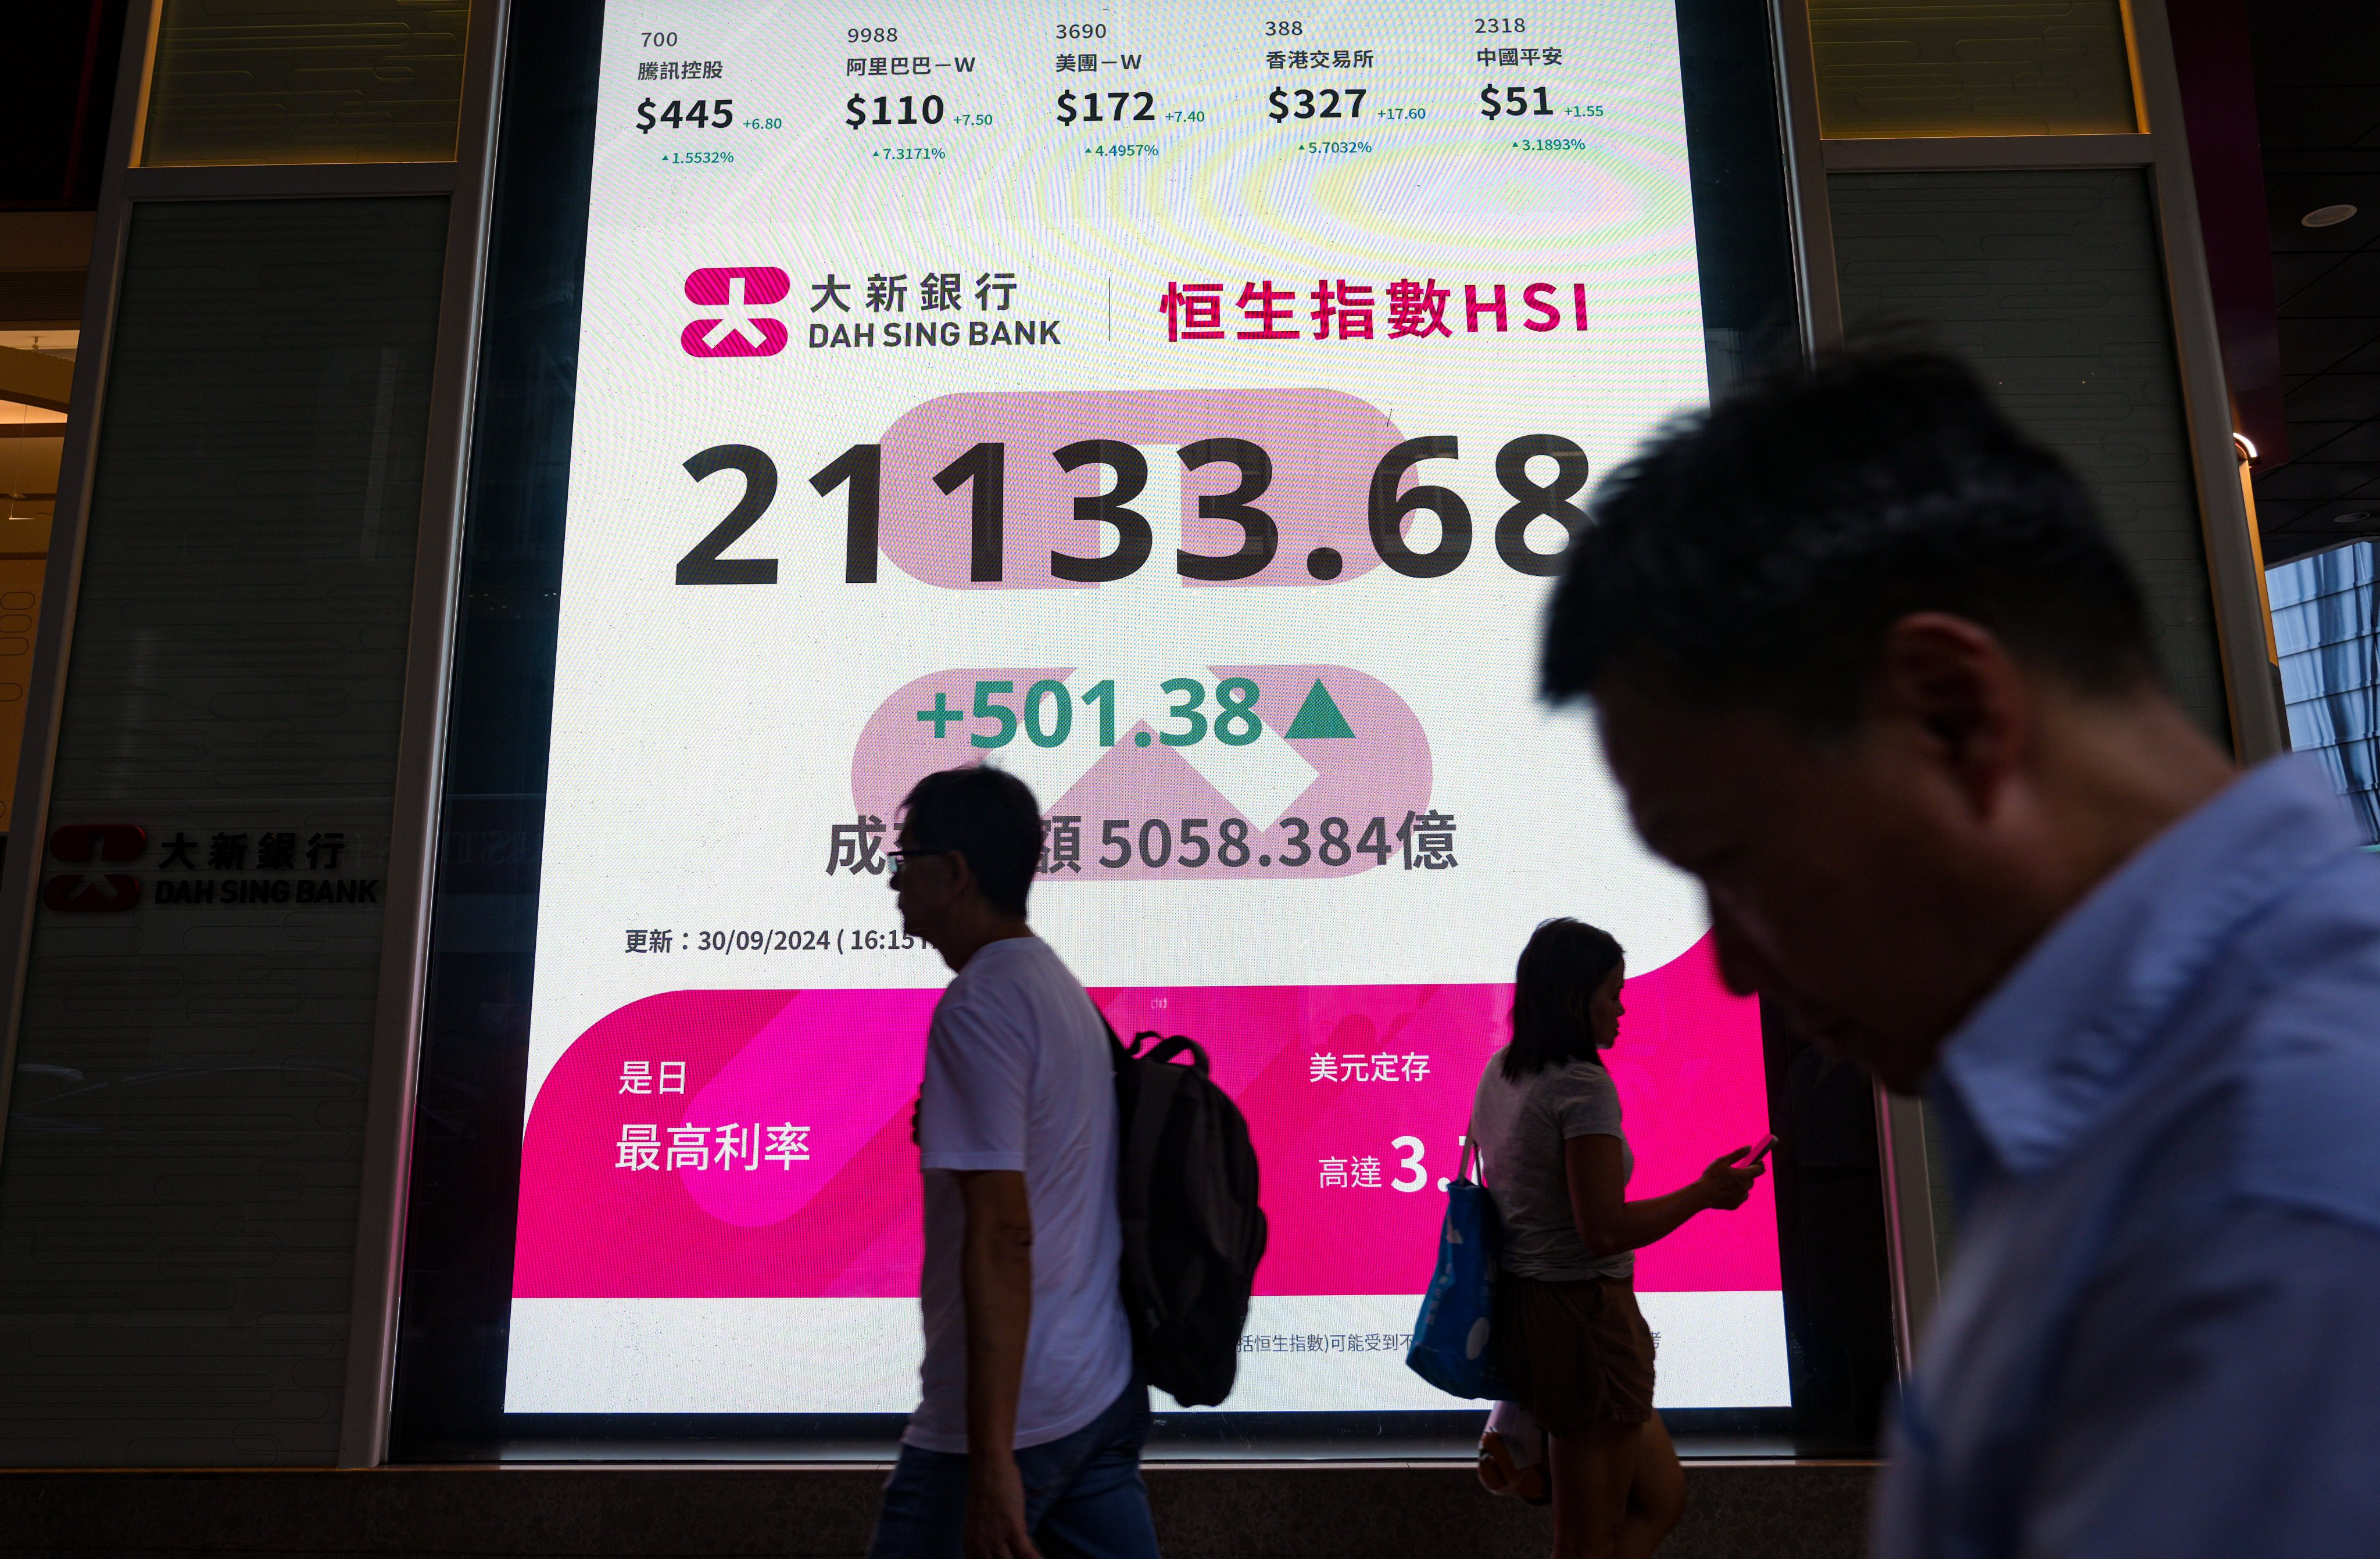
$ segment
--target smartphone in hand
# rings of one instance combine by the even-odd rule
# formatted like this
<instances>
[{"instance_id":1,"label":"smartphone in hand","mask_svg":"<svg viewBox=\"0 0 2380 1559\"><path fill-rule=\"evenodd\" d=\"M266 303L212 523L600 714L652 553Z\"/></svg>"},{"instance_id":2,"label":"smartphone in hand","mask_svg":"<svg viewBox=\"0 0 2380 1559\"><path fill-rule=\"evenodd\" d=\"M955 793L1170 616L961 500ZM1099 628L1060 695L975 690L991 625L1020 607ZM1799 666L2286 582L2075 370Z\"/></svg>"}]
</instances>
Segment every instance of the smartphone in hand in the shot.
<instances>
[{"instance_id":1,"label":"smartphone in hand","mask_svg":"<svg viewBox=\"0 0 2380 1559\"><path fill-rule=\"evenodd\" d=\"M1740 1166L1749 1167L1756 1165L1771 1152L1779 1140L1773 1132L1764 1137L1739 1164Z\"/></svg>"}]
</instances>

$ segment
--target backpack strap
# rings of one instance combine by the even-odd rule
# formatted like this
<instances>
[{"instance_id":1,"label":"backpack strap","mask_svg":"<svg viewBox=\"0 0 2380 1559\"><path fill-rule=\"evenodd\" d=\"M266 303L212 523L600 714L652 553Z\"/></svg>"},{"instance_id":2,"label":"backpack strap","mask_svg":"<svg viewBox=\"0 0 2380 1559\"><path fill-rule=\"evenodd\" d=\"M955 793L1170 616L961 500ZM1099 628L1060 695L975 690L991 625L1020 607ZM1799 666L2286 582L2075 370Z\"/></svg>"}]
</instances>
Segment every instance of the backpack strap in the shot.
<instances>
[{"instance_id":1,"label":"backpack strap","mask_svg":"<svg viewBox=\"0 0 2380 1559\"><path fill-rule=\"evenodd\" d=\"M1150 1260L1148 1231L1151 1215L1149 1189L1162 1132L1184 1070L1169 1066L1160 1069L1144 1064L1150 1058L1136 1054L1142 1035L1128 1048L1109 1025L1119 1106L1130 1105L1119 1114L1117 1206L1123 1233L1123 1294L1137 1344L1156 1323L1163 1312L1135 1313L1142 1302L1154 1302L1160 1287Z\"/></svg>"},{"instance_id":2,"label":"backpack strap","mask_svg":"<svg viewBox=\"0 0 2380 1559\"><path fill-rule=\"evenodd\" d=\"M1185 1035L1160 1036L1156 1030L1136 1033L1133 1053L1139 1058L1153 1064L1168 1064L1177 1056L1186 1053L1191 1057L1193 1070L1202 1077L1210 1076L1210 1064L1208 1055L1197 1042ZM1140 1045L1151 1039L1159 1040L1145 1055L1140 1053Z\"/></svg>"}]
</instances>

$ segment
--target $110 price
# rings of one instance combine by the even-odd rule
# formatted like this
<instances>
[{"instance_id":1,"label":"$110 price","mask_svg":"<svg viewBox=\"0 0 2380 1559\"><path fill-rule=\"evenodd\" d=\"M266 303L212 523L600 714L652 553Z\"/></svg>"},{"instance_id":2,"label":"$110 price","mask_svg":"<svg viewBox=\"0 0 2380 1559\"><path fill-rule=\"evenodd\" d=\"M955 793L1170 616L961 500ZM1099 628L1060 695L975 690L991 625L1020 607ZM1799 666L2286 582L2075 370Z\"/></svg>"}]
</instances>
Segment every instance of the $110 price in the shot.
<instances>
[{"instance_id":1,"label":"$110 price","mask_svg":"<svg viewBox=\"0 0 2380 1559\"><path fill-rule=\"evenodd\" d=\"M868 97L855 91L846 98L844 121L848 128L856 129L866 127L906 127L941 125L945 116L945 101L938 94Z\"/></svg>"},{"instance_id":2,"label":"$110 price","mask_svg":"<svg viewBox=\"0 0 2380 1559\"><path fill-rule=\"evenodd\" d=\"M1465 562L1473 543L1473 520L1467 502L1448 487L1412 481L1421 462L1460 458L1456 437L1406 439L1383 453L1370 477L1366 508L1369 540L1379 561L1398 574L1421 580L1443 577ZM1511 440L1493 462L1501 489L1513 500L1494 526L1493 544L1503 563L1526 576L1551 577L1560 571L1564 550L1586 519L1581 496L1589 477L1589 459L1574 441L1556 434L1532 434ZM1073 498L1073 517L1092 536L1111 529L1114 547L1101 554L1047 553L1048 577L1070 584L1099 584L1129 578L1150 559L1155 538L1149 520L1134 507L1149 482L1148 460L1138 446L1095 437L1068 444L1048 454L1062 473L1104 465L1112 480L1107 491ZM1196 496L1198 518L1235 525L1243 537L1236 550L1218 555L1176 550L1173 561L1179 576L1209 584L1248 581L1273 563L1281 538L1275 516L1257 503L1274 479L1270 453L1250 440L1217 436L1182 444L1177 453L1185 472L1227 463L1240 477L1232 490ZM696 481L733 469L746 478L742 500L675 564L678 585L774 584L778 559L724 555L768 513L779 488L775 461L753 446L732 444L705 449L683 463ZM969 582L1000 583L1004 580L1008 444L977 442L931 477L945 496L967 489ZM856 444L808 479L817 495L844 492L846 583L877 581L883 488L882 445ZM1305 560L1313 579L1333 580L1346 562L1335 547L1317 546ZM1563 533L1563 546L1543 552L1529 546L1528 529L1538 518L1556 522ZM1439 537L1427 550L1413 546L1406 530L1421 514L1435 517ZM1541 484L1529 470L1538 458L1554 462L1554 477Z\"/></svg>"}]
</instances>

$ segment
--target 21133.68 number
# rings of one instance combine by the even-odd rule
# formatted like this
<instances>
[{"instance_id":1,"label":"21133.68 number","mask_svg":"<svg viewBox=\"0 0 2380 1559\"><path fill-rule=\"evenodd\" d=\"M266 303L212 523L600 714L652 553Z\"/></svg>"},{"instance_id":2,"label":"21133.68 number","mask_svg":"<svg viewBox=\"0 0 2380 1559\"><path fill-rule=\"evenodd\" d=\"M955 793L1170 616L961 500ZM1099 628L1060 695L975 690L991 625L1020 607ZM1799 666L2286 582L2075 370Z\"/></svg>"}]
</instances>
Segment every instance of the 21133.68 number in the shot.
<instances>
[{"instance_id":1,"label":"21133.68 number","mask_svg":"<svg viewBox=\"0 0 2380 1559\"><path fill-rule=\"evenodd\" d=\"M1435 579L1454 572L1468 557L1475 534L1469 505L1449 487L1407 481L1424 461L1460 458L1456 437L1406 439L1385 453L1370 476L1366 509L1368 536L1379 562L1406 578ZM1576 442L1555 434L1531 434L1507 441L1494 459L1499 482L1513 502L1497 521L1492 538L1500 560L1521 574L1548 578L1560 573L1564 550L1536 551L1526 537L1533 521L1549 518L1562 528L1564 548L1586 520L1582 497L1591 467ZM1114 531L1113 549L1092 556L1051 550L1047 564L1053 579L1078 584L1102 584L1133 576L1152 556L1154 535L1148 519L1133 507L1150 479L1148 461L1139 447L1114 439L1087 439L1050 452L1061 471L1104 465L1113 477L1109 491L1074 499L1075 519ZM1180 577L1214 584L1248 580L1273 563L1281 541L1275 517L1257 503L1274 479L1271 455L1253 441L1221 436L1181 445L1178 457L1186 471L1229 462L1241 478L1232 492L1198 495L1198 517L1234 524L1243 534L1239 548L1220 556L1176 550L1173 565ZM745 477L744 497L676 563L675 583L689 586L775 584L778 559L725 555L773 504L780 482L775 461L754 446L729 443L700 451L683 465L698 482L730 469ZM1008 444L981 441L933 474L934 485L946 496L968 489L969 582L998 583L1004 579ZM870 584L878 580L883 463L880 444L855 444L808 479L817 494L845 493L845 583ZM1346 562L1335 549L1322 547L1308 554L1307 570L1316 580L1335 579ZM1413 516L1424 513L1437 518L1438 541L1426 550L1412 547L1405 533ZM1541 483L1529 471L1537 458L1554 461L1554 477Z\"/></svg>"}]
</instances>

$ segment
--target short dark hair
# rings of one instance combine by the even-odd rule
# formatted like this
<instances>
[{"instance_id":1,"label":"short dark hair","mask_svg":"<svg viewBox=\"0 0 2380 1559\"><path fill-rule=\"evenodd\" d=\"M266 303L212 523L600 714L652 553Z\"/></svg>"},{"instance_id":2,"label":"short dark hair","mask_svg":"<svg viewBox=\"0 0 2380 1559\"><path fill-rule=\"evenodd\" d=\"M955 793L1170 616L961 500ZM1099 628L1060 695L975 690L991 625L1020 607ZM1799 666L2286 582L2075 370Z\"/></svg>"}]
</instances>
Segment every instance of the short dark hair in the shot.
<instances>
[{"instance_id":1,"label":"short dark hair","mask_svg":"<svg viewBox=\"0 0 2380 1559\"><path fill-rule=\"evenodd\" d=\"M900 808L914 853L955 852L964 855L989 903L1004 914L1023 916L1041 851L1044 827L1037 800L1027 784L1009 772L978 764L929 773L913 786Z\"/></svg>"},{"instance_id":2,"label":"short dark hair","mask_svg":"<svg viewBox=\"0 0 2380 1559\"><path fill-rule=\"evenodd\" d=\"M1571 917L1545 920L1536 929L1517 961L1512 1019L1512 1037L1501 1062L1502 1076L1512 1082L1569 1060L1601 1060L1586 1015L1589 1000L1625 955L1611 934Z\"/></svg>"},{"instance_id":3,"label":"short dark hair","mask_svg":"<svg viewBox=\"0 0 2380 1559\"><path fill-rule=\"evenodd\" d=\"M1814 368L1769 377L1664 429L1597 492L1550 606L1543 651L1542 693L1553 702L1585 696L1619 662L1649 660L1695 695L1770 707L1801 728L1840 733L1856 724L1884 633L1911 611L1943 610L1987 627L2021 659L2095 695L2131 692L2161 676L2139 591L2081 482L2058 456L2013 426L1966 367L1939 354L1903 352L1839 356Z\"/></svg>"}]
</instances>

